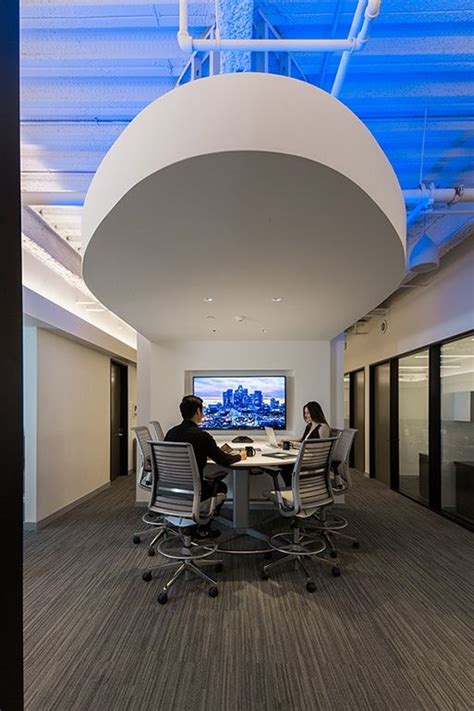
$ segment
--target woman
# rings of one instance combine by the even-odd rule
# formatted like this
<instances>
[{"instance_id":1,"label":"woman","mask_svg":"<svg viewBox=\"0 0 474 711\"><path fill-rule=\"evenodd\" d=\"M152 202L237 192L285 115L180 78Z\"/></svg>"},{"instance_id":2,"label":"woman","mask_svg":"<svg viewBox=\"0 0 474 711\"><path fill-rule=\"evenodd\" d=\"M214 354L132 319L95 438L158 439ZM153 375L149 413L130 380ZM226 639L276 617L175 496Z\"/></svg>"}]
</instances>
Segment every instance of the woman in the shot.
<instances>
[{"instance_id":1,"label":"woman","mask_svg":"<svg viewBox=\"0 0 474 711\"><path fill-rule=\"evenodd\" d=\"M323 439L331 437L331 429L325 417L320 404L315 401L310 401L304 405L303 411L303 415L306 425L303 435L298 442L303 442L307 439ZM293 469L293 465L286 465L281 468L280 472L286 486L291 486L291 481Z\"/></svg>"},{"instance_id":2,"label":"woman","mask_svg":"<svg viewBox=\"0 0 474 711\"><path fill-rule=\"evenodd\" d=\"M303 407L303 415L304 419L307 424L300 442L310 439L320 438L321 439L327 438L331 436L331 429L325 417L320 404L315 401L310 401Z\"/></svg>"}]
</instances>

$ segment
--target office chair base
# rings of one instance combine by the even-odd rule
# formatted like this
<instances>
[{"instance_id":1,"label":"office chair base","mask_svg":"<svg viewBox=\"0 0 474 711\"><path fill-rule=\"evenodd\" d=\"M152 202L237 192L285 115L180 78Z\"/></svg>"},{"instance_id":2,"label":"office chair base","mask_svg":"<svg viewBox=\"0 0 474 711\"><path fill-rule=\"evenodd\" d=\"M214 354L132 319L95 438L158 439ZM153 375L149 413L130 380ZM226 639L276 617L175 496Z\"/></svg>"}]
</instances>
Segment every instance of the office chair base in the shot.
<instances>
[{"instance_id":1,"label":"office chair base","mask_svg":"<svg viewBox=\"0 0 474 711\"><path fill-rule=\"evenodd\" d=\"M283 563L293 562L296 568L301 571L306 582L306 590L311 593L316 591L317 587L314 581L310 575L305 563L304 556L288 554L264 566L262 572L262 579L267 581L270 577L269 570Z\"/></svg>"},{"instance_id":2,"label":"office chair base","mask_svg":"<svg viewBox=\"0 0 474 711\"><path fill-rule=\"evenodd\" d=\"M310 592L316 591L316 586L309 573L306 567L306 560L313 558L319 562L331 566L333 577L339 577L341 573L339 568L334 561L330 561L317 555L326 550L326 545L327 541L319 537L309 535L302 531L296 523L291 535L287 533L280 533L273 536L269 542L272 547L284 555L280 558L264 566L262 572L262 578L266 581L269 577L269 570L286 562L294 562L296 568L303 572L306 579L306 589Z\"/></svg>"},{"instance_id":3,"label":"office chair base","mask_svg":"<svg viewBox=\"0 0 474 711\"><path fill-rule=\"evenodd\" d=\"M217 581L202 570L202 566L209 565L215 565L217 571L221 571L223 567L223 560L208 560L195 563L191 560L186 560L182 561L171 561L160 565L153 569L144 572L142 578L146 583L152 580L154 572L166 568L178 566L173 575L164 586L157 597L157 601L161 604L165 604L168 600L168 592L180 577L193 573L202 579L211 584L208 593L210 597L216 597L219 592L217 586Z\"/></svg>"}]
</instances>

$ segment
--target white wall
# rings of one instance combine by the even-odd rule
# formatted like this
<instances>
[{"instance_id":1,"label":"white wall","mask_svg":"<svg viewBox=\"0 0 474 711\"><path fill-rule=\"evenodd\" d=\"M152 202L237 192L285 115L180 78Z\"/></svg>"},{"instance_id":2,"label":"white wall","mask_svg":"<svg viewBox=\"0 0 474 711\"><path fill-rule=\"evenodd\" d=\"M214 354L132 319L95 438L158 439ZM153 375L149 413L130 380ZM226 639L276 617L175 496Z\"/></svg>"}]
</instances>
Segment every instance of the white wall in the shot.
<instances>
[{"instance_id":1,"label":"white wall","mask_svg":"<svg viewBox=\"0 0 474 711\"><path fill-rule=\"evenodd\" d=\"M150 419L159 419L165 431L180 421L179 404L182 397L190 389L186 382L186 372L198 371L270 371L289 372L288 415L288 433L293 436L300 435L303 429L302 408L305 402L314 399L320 402L327 416L331 419L331 348L329 342L300 341L296 342L274 341L233 342L225 341L151 343L139 335L138 342L138 419L140 424L147 424ZM136 496L143 501L143 493L139 491ZM340 377L342 381L342 361L340 367ZM333 359L333 368L337 365Z\"/></svg>"},{"instance_id":2,"label":"white wall","mask_svg":"<svg viewBox=\"0 0 474 711\"><path fill-rule=\"evenodd\" d=\"M346 338L345 362L344 367L347 372L365 367L366 406L365 411L366 433L366 471L369 471L369 365L393 356L402 354L467 331L474 328L474 240L470 238L446 255L442 260L440 269L433 275L426 274L424 283L430 283L425 287L404 289L393 297L388 307L388 328L385 334L380 333L380 319L370 320L365 329L369 332L365 335L348 334Z\"/></svg>"},{"instance_id":3,"label":"white wall","mask_svg":"<svg viewBox=\"0 0 474 711\"><path fill-rule=\"evenodd\" d=\"M24 422L25 464L24 487L24 516L26 521L32 522L36 521L37 501L37 328L33 327L23 328L23 364L24 384L23 388Z\"/></svg>"},{"instance_id":4,"label":"white wall","mask_svg":"<svg viewBox=\"0 0 474 711\"><path fill-rule=\"evenodd\" d=\"M261 342L178 342L166 344L151 344L151 361L150 406L151 414L161 422L165 430L180 420L178 405L185 392L185 375L187 371L248 371L291 371L294 392L288 394L288 431L292 434L297 434L303 429L302 408L305 402L312 399L320 401L324 410L329 413L330 407L330 342Z\"/></svg>"},{"instance_id":5,"label":"white wall","mask_svg":"<svg viewBox=\"0 0 474 711\"><path fill-rule=\"evenodd\" d=\"M102 354L42 329L37 329L37 366L36 495L36 516L27 520L37 522L108 483L110 479L109 451L110 447L110 359ZM27 505L26 509L31 516L31 507Z\"/></svg>"},{"instance_id":6,"label":"white wall","mask_svg":"<svg viewBox=\"0 0 474 711\"><path fill-rule=\"evenodd\" d=\"M29 326L24 329L24 421L25 443L25 523L38 523L68 506L108 484L110 479L110 356L46 329ZM132 469L132 451L133 433L131 429L136 423L135 409L137 404L136 381L136 369L131 363L128 367L129 393L129 469Z\"/></svg>"}]
</instances>

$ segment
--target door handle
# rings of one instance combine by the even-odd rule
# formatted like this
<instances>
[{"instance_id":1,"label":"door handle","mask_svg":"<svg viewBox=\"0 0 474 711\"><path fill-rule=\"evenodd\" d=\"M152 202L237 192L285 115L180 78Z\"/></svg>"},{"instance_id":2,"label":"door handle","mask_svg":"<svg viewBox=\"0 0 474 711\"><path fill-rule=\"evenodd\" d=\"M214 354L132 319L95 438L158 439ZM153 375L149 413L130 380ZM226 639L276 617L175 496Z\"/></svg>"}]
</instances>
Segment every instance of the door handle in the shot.
<instances>
[{"instance_id":1,"label":"door handle","mask_svg":"<svg viewBox=\"0 0 474 711\"><path fill-rule=\"evenodd\" d=\"M116 436L119 437L123 437L123 433L116 433L115 437Z\"/></svg>"}]
</instances>

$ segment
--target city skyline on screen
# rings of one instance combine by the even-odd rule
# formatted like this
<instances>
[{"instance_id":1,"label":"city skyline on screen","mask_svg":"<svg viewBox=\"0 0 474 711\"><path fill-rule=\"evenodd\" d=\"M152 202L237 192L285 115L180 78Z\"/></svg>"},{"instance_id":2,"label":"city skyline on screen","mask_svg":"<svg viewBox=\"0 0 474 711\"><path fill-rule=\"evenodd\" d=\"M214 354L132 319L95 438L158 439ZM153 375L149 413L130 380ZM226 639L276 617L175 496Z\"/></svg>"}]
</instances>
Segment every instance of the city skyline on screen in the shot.
<instances>
[{"instance_id":1,"label":"city skyline on screen","mask_svg":"<svg viewBox=\"0 0 474 711\"><path fill-rule=\"evenodd\" d=\"M193 381L193 393L204 400L204 418L202 426L207 429L260 429L266 426L270 426L276 429L286 429L286 380L284 376L194 376Z\"/></svg>"}]
</instances>

